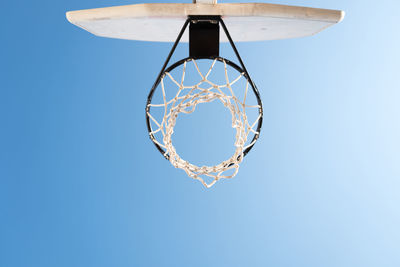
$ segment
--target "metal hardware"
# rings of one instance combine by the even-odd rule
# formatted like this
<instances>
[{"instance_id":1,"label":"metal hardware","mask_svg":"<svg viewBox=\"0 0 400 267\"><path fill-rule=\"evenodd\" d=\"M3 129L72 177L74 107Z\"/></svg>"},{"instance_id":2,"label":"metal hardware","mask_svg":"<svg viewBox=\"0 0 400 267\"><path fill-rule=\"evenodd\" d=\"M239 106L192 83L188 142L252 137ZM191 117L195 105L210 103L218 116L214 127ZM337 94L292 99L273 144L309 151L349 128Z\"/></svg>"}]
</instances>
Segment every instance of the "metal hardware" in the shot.
<instances>
[{"instance_id":1,"label":"metal hardware","mask_svg":"<svg viewBox=\"0 0 400 267\"><path fill-rule=\"evenodd\" d=\"M199 58L210 57L219 57L219 16L189 16L190 21L189 30L189 56L195 59Z\"/></svg>"}]
</instances>

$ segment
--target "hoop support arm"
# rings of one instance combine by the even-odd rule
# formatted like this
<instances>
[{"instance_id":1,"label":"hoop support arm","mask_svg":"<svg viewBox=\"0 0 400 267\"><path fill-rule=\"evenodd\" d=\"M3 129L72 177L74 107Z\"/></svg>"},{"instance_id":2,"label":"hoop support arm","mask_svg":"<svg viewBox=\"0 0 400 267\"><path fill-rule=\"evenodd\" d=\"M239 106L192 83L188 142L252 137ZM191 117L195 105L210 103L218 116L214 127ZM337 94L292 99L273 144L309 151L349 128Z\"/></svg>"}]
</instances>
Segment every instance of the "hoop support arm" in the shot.
<instances>
[{"instance_id":1,"label":"hoop support arm","mask_svg":"<svg viewBox=\"0 0 400 267\"><path fill-rule=\"evenodd\" d=\"M221 17L219 17L219 21L228 39L231 46L234 51L239 62L245 74L248 81L249 81L254 93L257 97L257 102L260 107L259 112L260 116L261 116L256 130L258 134L255 134L253 139L252 142L253 144L247 148L244 152L245 156L251 149L254 145L255 143L254 141L258 139L262 125L263 111L263 107L259 92L255 84L251 78L245 66L235 45L228 31L226 26Z\"/></svg>"},{"instance_id":2,"label":"hoop support arm","mask_svg":"<svg viewBox=\"0 0 400 267\"><path fill-rule=\"evenodd\" d=\"M150 105L152 97L159 83L160 79L164 72L169 62L169 61L173 54L186 28L190 21L189 17L185 22L180 32L179 33L177 38L171 50L168 55L166 60L160 72L157 77L157 78L150 91L148 97L145 110L146 112L146 120L147 128L149 133L151 132L151 128L150 121L147 115L150 110ZM157 148L164 156L167 159L169 159L168 155L166 155L164 150L157 144L153 141L154 137L151 133L150 137Z\"/></svg>"}]
</instances>

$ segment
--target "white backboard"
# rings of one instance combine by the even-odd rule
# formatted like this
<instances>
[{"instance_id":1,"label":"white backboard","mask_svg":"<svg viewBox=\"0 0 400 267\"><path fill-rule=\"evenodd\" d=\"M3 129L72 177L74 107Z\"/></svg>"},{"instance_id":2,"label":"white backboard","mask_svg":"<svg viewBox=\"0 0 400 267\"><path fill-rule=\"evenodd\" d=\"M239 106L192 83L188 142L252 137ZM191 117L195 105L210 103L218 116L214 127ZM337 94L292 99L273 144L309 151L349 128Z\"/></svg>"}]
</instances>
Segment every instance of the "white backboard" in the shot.
<instances>
[{"instance_id":1,"label":"white backboard","mask_svg":"<svg viewBox=\"0 0 400 267\"><path fill-rule=\"evenodd\" d=\"M302 37L315 34L341 21L344 16L344 11L261 3L239 3L205 4L201 3L193 4L139 4L92 9L66 12L67 19L72 23L98 36L134 40L169 42L174 42L188 15L221 15L232 37L235 42L270 40ZM188 42L187 30L181 41ZM226 36L221 33L221 42L227 42Z\"/></svg>"}]
</instances>

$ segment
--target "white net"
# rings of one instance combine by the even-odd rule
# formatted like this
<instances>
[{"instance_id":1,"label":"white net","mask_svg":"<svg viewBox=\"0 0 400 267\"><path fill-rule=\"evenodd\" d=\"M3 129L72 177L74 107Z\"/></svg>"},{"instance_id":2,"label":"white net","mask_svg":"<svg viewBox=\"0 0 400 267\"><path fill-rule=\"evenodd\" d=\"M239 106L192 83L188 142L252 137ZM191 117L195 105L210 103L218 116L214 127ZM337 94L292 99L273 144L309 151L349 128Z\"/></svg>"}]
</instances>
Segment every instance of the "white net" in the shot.
<instances>
[{"instance_id":1,"label":"white net","mask_svg":"<svg viewBox=\"0 0 400 267\"><path fill-rule=\"evenodd\" d=\"M161 118L155 118L151 113L149 108L147 113L153 125L150 135L152 141L165 150L164 156L169 159L170 163L177 168L183 169L189 177L199 180L202 184L208 188L215 184L220 178L232 178L237 174L240 164L243 159L245 150L253 145L257 138L248 141L248 136L251 132L257 137L259 133L254 129L262 115L262 112L258 112L255 120L251 122L246 114L246 109L257 109L261 111L261 105L247 105L246 103L249 87L249 81L244 77L244 73L241 73L235 78L229 81L227 63L224 59L218 59L223 63L225 80L223 84L216 84L208 79L217 61L215 58L205 74L202 73L197 62L193 59L189 59L184 62L180 81L172 76L170 72L165 72L161 78L160 82L162 94L162 103L155 104L151 103L147 105L152 108L160 108L163 110ZM177 118L180 113L184 113L188 114L194 112L197 105L203 103L208 103L218 99L230 112L232 119L232 127L235 131L235 150L232 156L228 159L214 166L197 166L181 158L178 154L173 144L172 139ZM188 63L193 64L200 77L200 81L192 85L185 85L185 80L186 68ZM167 100L165 79L169 79L177 88L176 94L171 98ZM246 79L242 94L239 94L231 87L241 79ZM157 140L154 135L162 133L162 140ZM239 99L238 95L241 95L243 99Z\"/></svg>"}]
</instances>

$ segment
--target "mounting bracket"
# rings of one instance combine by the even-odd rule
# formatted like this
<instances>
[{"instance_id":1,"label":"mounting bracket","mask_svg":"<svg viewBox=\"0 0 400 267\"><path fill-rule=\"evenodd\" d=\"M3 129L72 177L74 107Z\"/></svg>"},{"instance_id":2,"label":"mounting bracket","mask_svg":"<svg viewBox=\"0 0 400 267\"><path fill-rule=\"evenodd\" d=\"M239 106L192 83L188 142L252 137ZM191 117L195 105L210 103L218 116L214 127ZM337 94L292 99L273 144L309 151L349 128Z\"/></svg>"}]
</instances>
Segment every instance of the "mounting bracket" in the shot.
<instances>
[{"instance_id":1,"label":"mounting bracket","mask_svg":"<svg viewBox=\"0 0 400 267\"><path fill-rule=\"evenodd\" d=\"M189 56L194 59L203 58L214 58L219 57L219 26L220 16L189 16L190 23L189 28Z\"/></svg>"}]
</instances>

